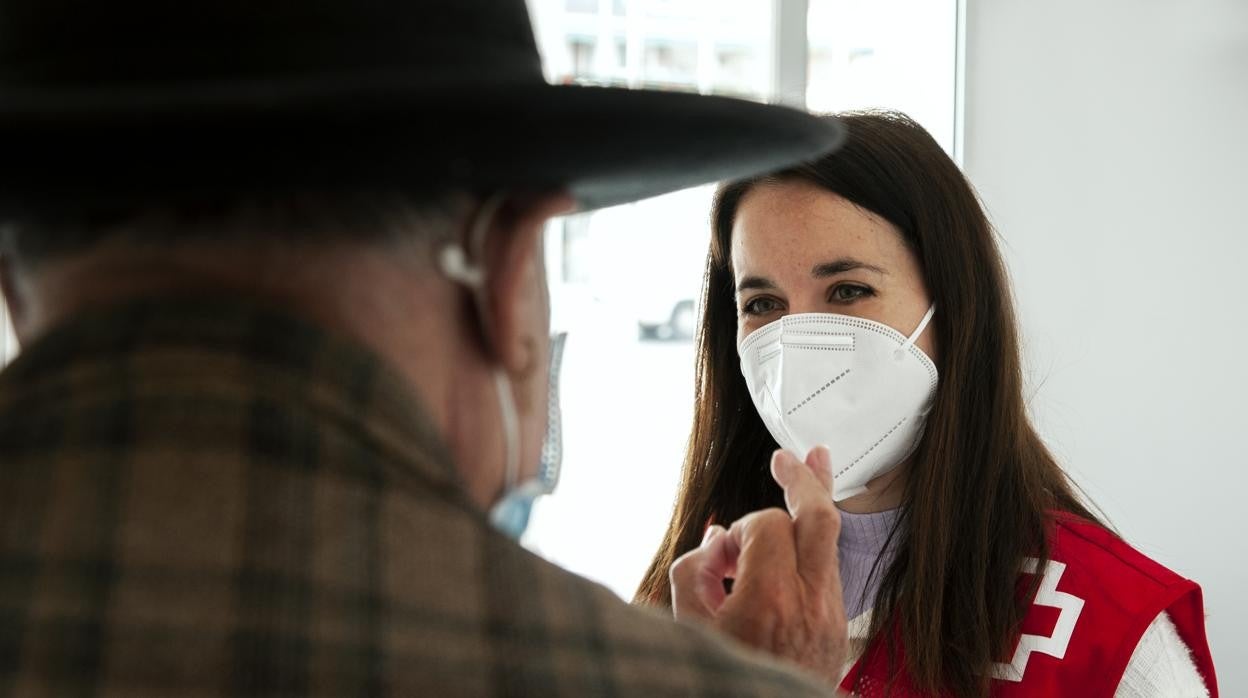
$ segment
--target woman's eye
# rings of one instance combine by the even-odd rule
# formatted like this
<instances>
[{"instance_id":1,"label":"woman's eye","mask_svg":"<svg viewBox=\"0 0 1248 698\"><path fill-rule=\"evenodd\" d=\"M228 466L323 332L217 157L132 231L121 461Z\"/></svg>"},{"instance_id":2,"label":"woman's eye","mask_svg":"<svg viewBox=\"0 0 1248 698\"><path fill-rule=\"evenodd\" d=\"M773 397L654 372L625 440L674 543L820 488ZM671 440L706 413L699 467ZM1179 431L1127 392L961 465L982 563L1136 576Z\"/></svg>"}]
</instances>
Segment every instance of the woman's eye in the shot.
<instances>
[{"instance_id":1,"label":"woman's eye","mask_svg":"<svg viewBox=\"0 0 1248 698\"><path fill-rule=\"evenodd\" d=\"M749 300L743 307L744 313L750 315L764 315L774 312L780 308L779 304L775 299L763 296Z\"/></svg>"},{"instance_id":2,"label":"woman's eye","mask_svg":"<svg viewBox=\"0 0 1248 698\"><path fill-rule=\"evenodd\" d=\"M851 302L860 298L870 296L874 293L870 288L855 284L842 284L833 289L831 295L831 300L835 302Z\"/></svg>"}]
</instances>

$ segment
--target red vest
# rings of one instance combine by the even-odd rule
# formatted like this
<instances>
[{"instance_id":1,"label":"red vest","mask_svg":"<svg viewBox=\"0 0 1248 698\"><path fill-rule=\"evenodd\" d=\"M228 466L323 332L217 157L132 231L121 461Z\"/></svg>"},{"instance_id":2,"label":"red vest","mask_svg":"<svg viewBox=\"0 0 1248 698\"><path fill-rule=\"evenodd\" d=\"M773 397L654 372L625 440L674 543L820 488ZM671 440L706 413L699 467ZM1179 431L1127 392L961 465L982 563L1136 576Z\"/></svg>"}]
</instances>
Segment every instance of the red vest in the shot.
<instances>
[{"instance_id":1,"label":"red vest","mask_svg":"<svg viewBox=\"0 0 1248 698\"><path fill-rule=\"evenodd\" d=\"M1163 610L1168 612L1213 698L1218 696L1215 674L1205 632L1201 588L1141 554L1107 530L1068 515L1058 515L1052 538L1051 561L1043 571L1039 590L1026 617L1012 658L996 665L990 693L993 697L1050 696L1078 696L1082 698L1112 698L1142 634ZM920 695L905 675L894 677L890 692L887 653L876 642L849 672L841 689L866 698L889 695L904 698ZM1024 574L1037 574L1035 559L1025 565ZM902 656L895 666L905 665Z\"/></svg>"}]
</instances>

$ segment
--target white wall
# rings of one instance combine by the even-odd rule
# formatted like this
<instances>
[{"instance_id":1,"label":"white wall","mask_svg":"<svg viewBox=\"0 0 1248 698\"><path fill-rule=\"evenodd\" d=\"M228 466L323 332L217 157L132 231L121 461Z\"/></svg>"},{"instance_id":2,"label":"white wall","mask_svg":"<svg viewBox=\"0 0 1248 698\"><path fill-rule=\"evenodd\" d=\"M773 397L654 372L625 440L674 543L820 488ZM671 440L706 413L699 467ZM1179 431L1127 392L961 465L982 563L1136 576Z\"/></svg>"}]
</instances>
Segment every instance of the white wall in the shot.
<instances>
[{"instance_id":1,"label":"white wall","mask_svg":"<svg viewBox=\"0 0 1248 698\"><path fill-rule=\"evenodd\" d=\"M1130 542L1205 587L1210 638L1224 696L1248 696L1248 455L1248 115L1248 1L1239 0L967 0L966 166L1005 242L1024 329L1035 417L1049 444Z\"/></svg>"}]
</instances>

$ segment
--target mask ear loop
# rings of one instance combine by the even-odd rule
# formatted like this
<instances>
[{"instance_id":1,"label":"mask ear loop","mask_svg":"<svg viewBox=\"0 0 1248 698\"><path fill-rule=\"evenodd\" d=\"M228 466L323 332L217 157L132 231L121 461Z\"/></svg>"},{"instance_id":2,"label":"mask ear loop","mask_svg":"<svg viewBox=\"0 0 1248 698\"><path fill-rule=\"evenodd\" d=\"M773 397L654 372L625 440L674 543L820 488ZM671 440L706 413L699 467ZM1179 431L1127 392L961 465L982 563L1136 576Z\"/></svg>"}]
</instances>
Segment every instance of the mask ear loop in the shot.
<instances>
[{"instance_id":1,"label":"mask ear loop","mask_svg":"<svg viewBox=\"0 0 1248 698\"><path fill-rule=\"evenodd\" d=\"M560 396L560 382L564 349L568 333L564 331L552 335L550 343L550 357L548 370L547 419L547 430L542 447L541 470L538 476L542 486L541 494L552 494L559 481L562 468L562 426Z\"/></svg>"},{"instance_id":2,"label":"mask ear loop","mask_svg":"<svg viewBox=\"0 0 1248 698\"><path fill-rule=\"evenodd\" d=\"M894 354L895 359L899 359L903 358L905 354L915 343L929 324L933 317L937 306L933 302L927 311L917 327L913 332L899 348Z\"/></svg>"},{"instance_id":3,"label":"mask ear loop","mask_svg":"<svg viewBox=\"0 0 1248 698\"><path fill-rule=\"evenodd\" d=\"M505 442L505 477L504 492L512 490L516 485L519 479L519 429L514 400L510 382L500 367L493 371Z\"/></svg>"},{"instance_id":4,"label":"mask ear loop","mask_svg":"<svg viewBox=\"0 0 1248 698\"><path fill-rule=\"evenodd\" d=\"M440 250L438 259L441 270L448 278L462 284L473 292L476 298L475 304L482 333L488 343L494 342L488 319L488 295L485 290L485 270L481 265L470 260L464 245L459 242L449 242ZM505 448L505 492L513 489L519 478L519 426L511 383L501 367L495 366L493 374L504 436ZM505 193L500 191L485 198L469 226L467 244L477 259L483 256L486 234L505 198Z\"/></svg>"}]
</instances>

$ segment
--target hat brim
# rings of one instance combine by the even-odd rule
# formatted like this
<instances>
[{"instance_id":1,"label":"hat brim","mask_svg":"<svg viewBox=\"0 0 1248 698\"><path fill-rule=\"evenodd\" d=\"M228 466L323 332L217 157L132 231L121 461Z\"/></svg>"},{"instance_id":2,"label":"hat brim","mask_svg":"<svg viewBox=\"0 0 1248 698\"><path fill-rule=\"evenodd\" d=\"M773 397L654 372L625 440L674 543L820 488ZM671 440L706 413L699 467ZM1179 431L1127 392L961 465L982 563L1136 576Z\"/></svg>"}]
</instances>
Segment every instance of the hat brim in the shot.
<instances>
[{"instance_id":1,"label":"hat brim","mask_svg":"<svg viewBox=\"0 0 1248 698\"><path fill-rule=\"evenodd\" d=\"M109 91L69 98L40 96L7 100L0 108L0 150L7 152L0 176L0 209L8 211L270 191L369 188L428 190L569 189L584 210L614 205L713 181L751 176L820 156L838 147L844 130L835 120L788 108L723 97L647 90L538 84L414 85L355 85L352 89L323 91L255 87L227 92L186 88L176 93Z\"/></svg>"}]
</instances>

